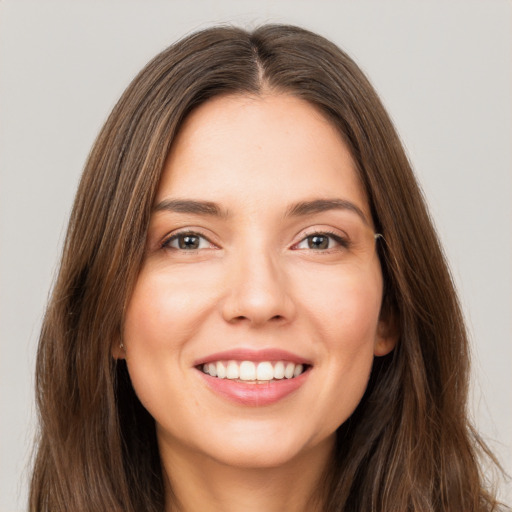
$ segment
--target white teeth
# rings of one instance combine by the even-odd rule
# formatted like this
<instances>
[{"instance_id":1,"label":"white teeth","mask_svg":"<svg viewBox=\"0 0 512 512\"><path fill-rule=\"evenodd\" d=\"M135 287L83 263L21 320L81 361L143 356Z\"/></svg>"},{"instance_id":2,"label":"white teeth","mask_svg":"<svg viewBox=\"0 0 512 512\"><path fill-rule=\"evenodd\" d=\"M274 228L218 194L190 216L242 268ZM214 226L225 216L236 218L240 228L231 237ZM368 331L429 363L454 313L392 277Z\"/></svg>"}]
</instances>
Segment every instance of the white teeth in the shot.
<instances>
[{"instance_id":1,"label":"white teeth","mask_svg":"<svg viewBox=\"0 0 512 512\"><path fill-rule=\"evenodd\" d=\"M280 361L275 364L274 369L274 378L277 379L283 379L285 375L285 367L283 362L281 361Z\"/></svg>"},{"instance_id":2,"label":"white teeth","mask_svg":"<svg viewBox=\"0 0 512 512\"><path fill-rule=\"evenodd\" d=\"M285 369L284 375L286 379L292 378L294 374L295 366L293 363L287 363Z\"/></svg>"},{"instance_id":3,"label":"white teeth","mask_svg":"<svg viewBox=\"0 0 512 512\"><path fill-rule=\"evenodd\" d=\"M280 380L284 378L289 379L300 376L305 370L304 365L291 362L281 361L272 362L270 361L264 361L256 363L251 361L239 361L231 360L229 361L219 361L207 363L202 365L202 371L210 376L222 379L249 381L256 381L267 382L275 379Z\"/></svg>"},{"instance_id":4,"label":"white teeth","mask_svg":"<svg viewBox=\"0 0 512 512\"><path fill-rule=\"evenodd\" d=\"M216 367L218 366L214 363L209 363L208 366L208 373L212 376L217 376L217 372Z\"/></svg>"},{"instance_id":5,"label":"white teeth","mask_svg":"<svg viewBox=\"0 0 512 512\"><path fill-rule=\"evenodd\" d=\"M216 365L216 369L217 377L222 379L227 377L226 376L227 371L226 367L222 361L218 361Z\"/></svg>"},{"instance_id":6,"label":"white teeth","mask_svg":"<svg viewBox=\"0 0 512 512\"><path fill-rule=\"evenodd\" d=\"M274 369L271 363L269 362L260 362L257 367L256 372L256 379L259 380L272 380L274 377Z\"/></svg>"},{"instance_id":7,"label":"white teeth","mask_svg":"<svg viewBox=\"0 0 512 512\"><path fill-rule=\"evenodd\" d=\"M256 367L254 363L250 361L243 361L240 365L240 377L238 377L242 380L256 380Z\"/></svg>"},{"instance_id":8,"label":"white teeth","mask_svg":"<svg viewBox=\"0 0 512 512\"><path fill-rule=\"evenodd\" d=\"M239 377L239 367L237 362L233 361L229 361L227 365L226 378L229 379L238 379Z\"/></svg>"}]
</instances>

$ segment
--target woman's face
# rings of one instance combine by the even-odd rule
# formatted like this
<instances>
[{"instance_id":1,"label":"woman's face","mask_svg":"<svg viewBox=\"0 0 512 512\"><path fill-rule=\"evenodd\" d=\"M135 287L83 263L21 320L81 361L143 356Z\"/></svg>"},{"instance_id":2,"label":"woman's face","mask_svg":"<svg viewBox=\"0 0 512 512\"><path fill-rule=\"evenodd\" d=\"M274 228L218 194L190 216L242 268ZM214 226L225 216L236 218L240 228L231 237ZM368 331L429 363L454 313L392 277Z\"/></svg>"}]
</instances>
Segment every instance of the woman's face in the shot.
<instances>
[{"instance_id":1,"label":"woman's face","mask_svg":"<svg viewBox=\"0 0 512 512\"><path fill-rule=\"evenodd\" d=\"M243 467L269 467L330 453L336 429L351 415L365 391L374 355L382 355L392 350L394 341L380 315L383 286L381 269L376 252L370 210L349 151L334 127L309 103L288 95L220 96L199 107L186 120L169 154L156 199L148 233L146 256L127 310L124 334L125 357L135 392L156 422L162 456L183 456L198 462L206 459Z\"/></svg>"}]
</instances>

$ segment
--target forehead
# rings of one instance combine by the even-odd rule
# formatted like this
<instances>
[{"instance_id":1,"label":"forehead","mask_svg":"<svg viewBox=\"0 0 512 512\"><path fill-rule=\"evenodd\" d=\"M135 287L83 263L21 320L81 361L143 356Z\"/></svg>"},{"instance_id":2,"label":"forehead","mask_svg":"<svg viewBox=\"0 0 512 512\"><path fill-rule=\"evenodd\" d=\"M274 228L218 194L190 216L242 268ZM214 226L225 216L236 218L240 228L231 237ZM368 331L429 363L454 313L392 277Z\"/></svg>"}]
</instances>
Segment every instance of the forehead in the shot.
<instances>
[{"instance_id":1,"label":"forehead","mask_svg":"<svg viewBox=\"0 0 512 512\"><path fill-rule=\"evenodd\" d=\"M270 94L261 96L235 95L216 97L197 108L185 121L175 139L167 159L157 197L157 201L172 197L192 197L219 202L225 201L242 205L288 203L300 200L338 196L356 202L364 212L368 213L367 201L351 154L337 129L316 107L301 99L288 94Z\"/></svg>"}]
</instances>

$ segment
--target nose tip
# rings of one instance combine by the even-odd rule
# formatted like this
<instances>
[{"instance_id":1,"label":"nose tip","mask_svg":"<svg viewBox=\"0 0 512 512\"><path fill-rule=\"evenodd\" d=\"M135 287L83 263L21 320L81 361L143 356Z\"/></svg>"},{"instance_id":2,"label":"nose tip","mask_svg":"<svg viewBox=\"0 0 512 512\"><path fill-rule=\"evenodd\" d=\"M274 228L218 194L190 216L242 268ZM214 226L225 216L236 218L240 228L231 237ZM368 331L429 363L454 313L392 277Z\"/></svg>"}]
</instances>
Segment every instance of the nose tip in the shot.
<instances>
[{"instance_id":1,"label":"nose tip","mask_svg":"<svg viewBox=\"0 0 512 512\"><path fill-rule=\"evenodd\" d=\"M259 297L256 297L255 290L251 290L242 295L237 293L238 297L231 297L224 307L224 316L225 320L231 323L237 323L245 321L253 325L260 325L269 322L277 323L286 321L289 315L284 312L284 307L279 306L277 298L271 295L269 289L266 293L267 297L263 297L261 293L258 292Z\"/></svg>"},{"instance_id":2,"label":"nose tip","mask_svg":"<svg viewBox=\"0 0 512 512\"><path fill-rule=\"evenodd\" d=\"M280 269L267 258L257 263L253 260L239 266L237 270L231 274L227 295L223 305L222 312L224 319L231 323L239 323L244 322L254 326L270 323L286 323L294 317L295 305L290 295L290 291L286 277Z\"/></svg>"}]
</instances>

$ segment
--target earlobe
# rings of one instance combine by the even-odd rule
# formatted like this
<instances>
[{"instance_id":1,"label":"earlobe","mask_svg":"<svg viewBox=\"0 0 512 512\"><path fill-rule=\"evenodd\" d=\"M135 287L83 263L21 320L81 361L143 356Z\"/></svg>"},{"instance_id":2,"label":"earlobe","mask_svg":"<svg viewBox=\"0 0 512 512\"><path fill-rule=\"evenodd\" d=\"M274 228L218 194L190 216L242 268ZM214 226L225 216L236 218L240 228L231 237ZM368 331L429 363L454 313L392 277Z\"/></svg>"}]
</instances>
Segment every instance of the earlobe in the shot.
<instances>
[{"instance_id":1,"label":"earlobe","mask_svg":"<svg viewBox=\"0 0 512 512\"><path fill-rule=\"evenodd\" d=\"M389 337L384 337L378 336L374 348L374 355L378 357L386 355L390 353L394 348L396 344L397 340L396 336Z\"/></svg>"},{"instance_id":2,"label":"earlobe","mask_svg":"<svg viewBox=\"0 0 512 512\"><path fill-rule=\"evenodd\" d=\"M126 354L126 350L124 345L122 341L113 344L111 352L114 359L125 359Z\"/></svg>"},{"instance_id":3,"label":"earlobe","mask_svg":"<svg viewBox=\"0 0 512 512\"><path fill-rule=\"evenodd\" d=\"M381 315L381 317L378 324L374 349L374 355L378 357L389 354L395 347L399 337L399 330L396 319L394 314Z\"/></svg>"}]
</instances>

